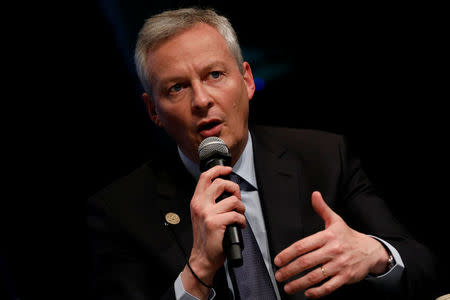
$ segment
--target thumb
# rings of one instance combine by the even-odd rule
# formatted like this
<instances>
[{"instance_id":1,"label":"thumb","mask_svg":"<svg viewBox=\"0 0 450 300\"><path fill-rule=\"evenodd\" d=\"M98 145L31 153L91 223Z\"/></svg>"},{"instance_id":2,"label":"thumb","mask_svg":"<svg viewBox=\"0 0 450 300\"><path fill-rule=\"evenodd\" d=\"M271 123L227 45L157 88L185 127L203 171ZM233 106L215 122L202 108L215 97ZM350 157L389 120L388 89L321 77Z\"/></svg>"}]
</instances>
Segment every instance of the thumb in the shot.
<instances>
[{"instance_id":1,"label":"thumb","mask_svg":"<svg viewBox=\"0 0 450 300\"><path fill-rule=\"evenodd\" d=\"M321 218L325 221L325 228L329 227L331 224L335 222L340 220L340 218L325 202L320 192L316 191L315 190L312 194L312 204L313 208L317 214L319 214Z\"/></svg>"}]
</instances>

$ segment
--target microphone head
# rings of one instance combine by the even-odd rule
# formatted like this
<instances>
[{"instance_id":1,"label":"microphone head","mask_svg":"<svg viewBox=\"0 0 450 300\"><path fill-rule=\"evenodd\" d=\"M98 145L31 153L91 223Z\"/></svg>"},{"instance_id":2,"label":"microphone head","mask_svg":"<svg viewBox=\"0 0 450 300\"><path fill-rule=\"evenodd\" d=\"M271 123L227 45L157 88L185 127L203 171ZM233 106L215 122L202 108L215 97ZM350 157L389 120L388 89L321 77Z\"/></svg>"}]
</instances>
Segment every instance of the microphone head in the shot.
<instances>
[{"instance_id":1,"label":"microphone head","mask_svg":"<svg viewBox=\"0 0 450 300\"><path fill-rule=\"evenodd\" d=\"M228 155L229 151L227 146L225 142L221 139L218 137L212 136L204 139L200 144L198 148L198 153L200 161L202 161L206 158L211 156L214 153L224 155Z\"/></svg>"}]
</instances>

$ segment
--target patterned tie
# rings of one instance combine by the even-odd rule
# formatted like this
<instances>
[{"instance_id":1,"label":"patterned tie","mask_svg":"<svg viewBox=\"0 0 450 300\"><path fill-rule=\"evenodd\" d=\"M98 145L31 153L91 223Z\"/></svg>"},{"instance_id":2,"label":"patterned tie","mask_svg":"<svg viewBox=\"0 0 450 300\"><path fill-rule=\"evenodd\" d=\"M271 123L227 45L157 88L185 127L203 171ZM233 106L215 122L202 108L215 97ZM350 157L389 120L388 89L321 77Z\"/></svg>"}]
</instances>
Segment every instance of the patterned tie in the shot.
<instances>
[{"instance_id":1,"label":"patterned tie","mask_svg":"<svg viewBox=\"0 0 450 300\"><path fill-rule=\"evenodd\" d=\"M277 299L275 293L271 280L255 237L249 223L247 221L246 226L243 230L242 228L242 233L244 248L242 252L243 258L243 265L236 268L229 268L229 270L234 271L235 280L233 280L239 289L239 293L234 294L239 294L241 300L272 300ZM230 173L230 179L239 184L241 191L255 191L255 188L241 177L234 173ZM239 297L234 297L238 299Z\"/></svg>"}]
</instances>

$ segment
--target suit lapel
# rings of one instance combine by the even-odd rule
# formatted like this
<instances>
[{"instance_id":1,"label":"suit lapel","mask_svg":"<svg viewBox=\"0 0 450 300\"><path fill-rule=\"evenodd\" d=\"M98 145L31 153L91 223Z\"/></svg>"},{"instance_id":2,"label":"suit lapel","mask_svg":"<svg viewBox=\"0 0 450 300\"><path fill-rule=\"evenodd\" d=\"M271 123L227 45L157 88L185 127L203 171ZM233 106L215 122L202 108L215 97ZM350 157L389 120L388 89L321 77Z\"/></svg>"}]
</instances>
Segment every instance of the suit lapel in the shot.
<instances>
[{"instance_id":1,"label":"suit lapel","mask_svg":"<svg viewBox=\"0 0 450 300\"><path fill-rule=\"evenodd\" d=\"M304 199L304 193L299 190L299 162L293 158L287 157L285 150L278 147L274 149L268 149L256 136L254 139L254 148L255 170L258 183L259 193L268 235L269 243L271 246L272 257L288 246L302 237L301 203Z\"/></svg>"},{"instance_id":2,"label":"suit lapel","mask_svg":"<svg viewBox=\"0 0 450 300\"><path fill-rule=\"evenodd\" d=\"M161 215L161 221L165 226L167 230L173 236L173 241L167 250L169 253L180 252L182 247L185 256L189 256L193 241L192 226L190 215L190 200L195 189L195 181L185 168L177 154L172 155L172 160L165 160L158 162L156 170L157 174L157 202ZM179 223L173 224L167 221L166 216L169 213L176 214L179 218ZM175 161L173 157L176 157Z\"/></svg>"},{"instance_id":3,"label":"suit lapel","mask_svg":"<svg viewBox=\"0 0 450 300\"><path fill-rule=\"evenodd\" d=\"M308 196L310 192L307 188L306 176L303 176L301 162L294 157L290 157L284 148L274 145L269 145L262 139L256 135L253 135L255 167L256 174L263 213L268 236L268 240L272 259L280 252L293 243L299 240L305 236L304 229L304 213L310 203ZM293 296L284 294L283 285L279 283L278 287L283 299L298 299L299 296L303 299L303 295L298 295Z\"/></svg>"}]
</instances>

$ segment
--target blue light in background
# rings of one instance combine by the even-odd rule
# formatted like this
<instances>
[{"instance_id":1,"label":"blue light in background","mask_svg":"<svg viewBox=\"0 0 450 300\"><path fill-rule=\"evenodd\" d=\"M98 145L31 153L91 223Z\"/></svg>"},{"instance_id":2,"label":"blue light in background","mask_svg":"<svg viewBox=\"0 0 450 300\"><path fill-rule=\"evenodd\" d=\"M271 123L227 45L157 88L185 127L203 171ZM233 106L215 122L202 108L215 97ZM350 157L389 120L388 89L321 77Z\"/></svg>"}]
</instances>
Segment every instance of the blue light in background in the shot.
<instances>
[{"instance_id":1,"label":"blue light in background","mask_svg":"<svg viewBox=\"0 0 450 300\"><path fill-rule=\"evenodd\" d=\"M260 91L264 88L265 84L265 82L263 78L255 77L254 79L255 87L256 91Z\"/></svg>"},{"instance_id":2,"label":"blue light in background","mask_svg":"<svg viewBox=\"0 0 450 300\"><path fill-rule=\"evenodd\" d=\"M290 60L287 60L279 55L277 49L267 48L249 47L243 46L242 49L244 59L251 65L255 84L255 90L260 91L264 89L266 82L273 82L281 79L288 75L292 70L293 65Z\"/></svg>"}]
</instances>

